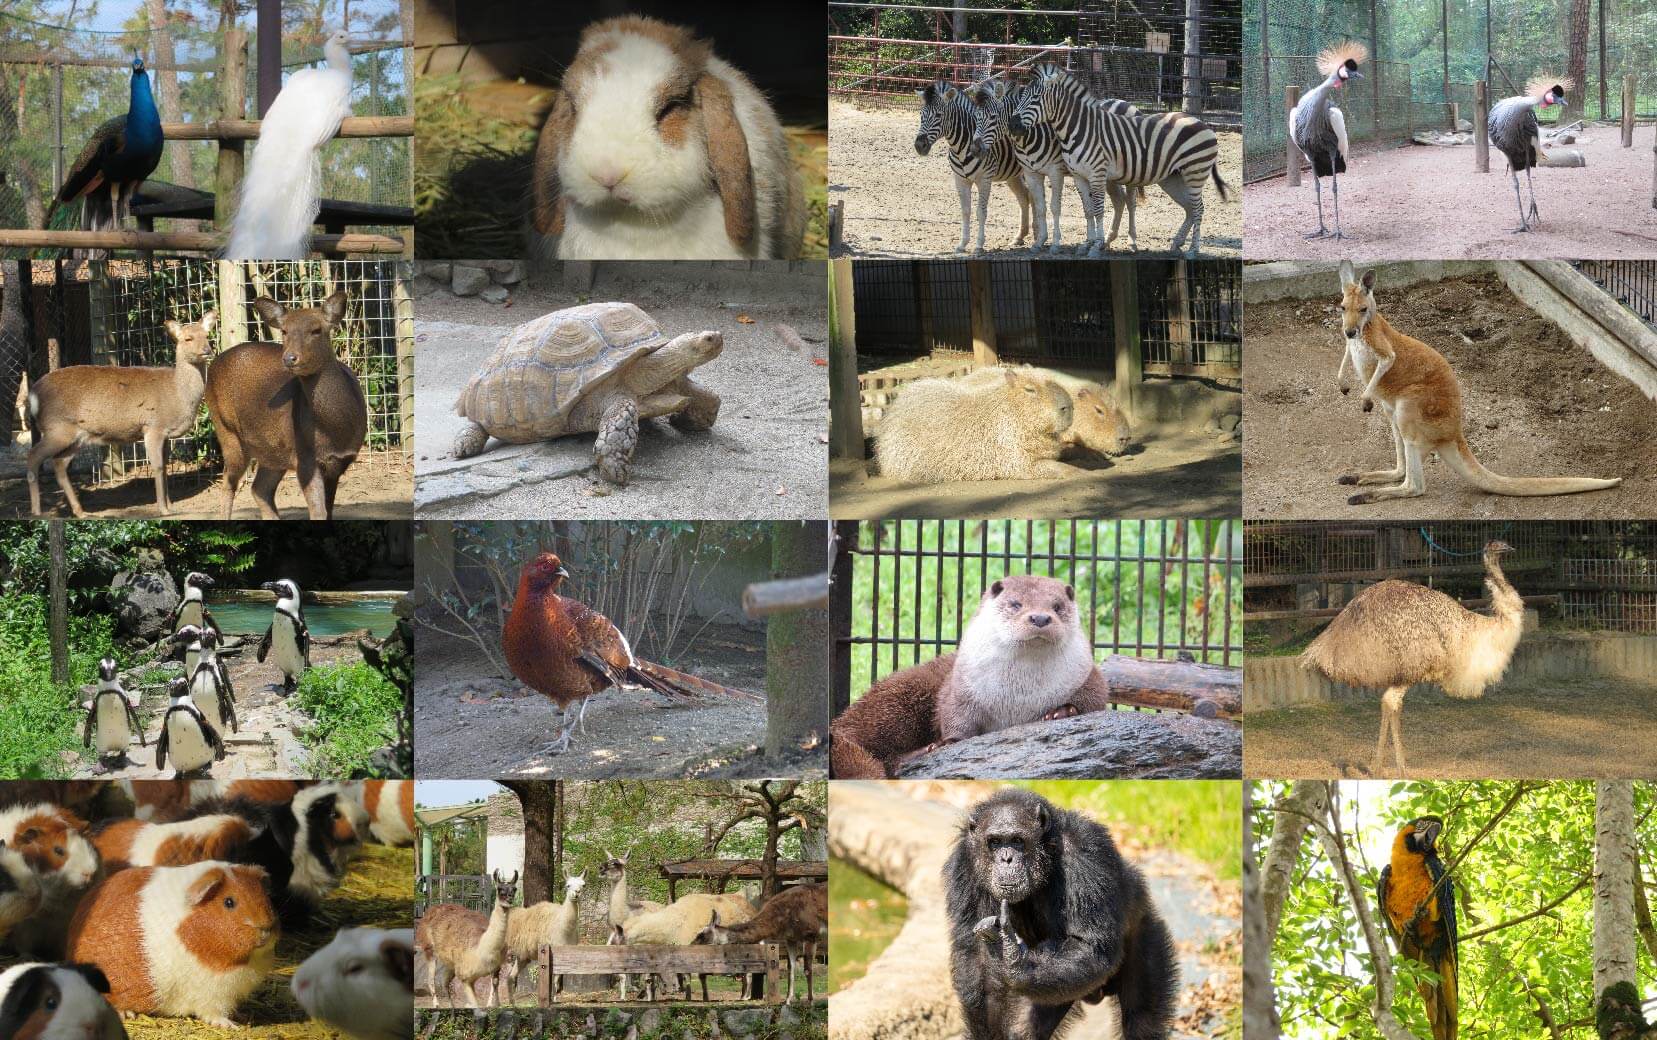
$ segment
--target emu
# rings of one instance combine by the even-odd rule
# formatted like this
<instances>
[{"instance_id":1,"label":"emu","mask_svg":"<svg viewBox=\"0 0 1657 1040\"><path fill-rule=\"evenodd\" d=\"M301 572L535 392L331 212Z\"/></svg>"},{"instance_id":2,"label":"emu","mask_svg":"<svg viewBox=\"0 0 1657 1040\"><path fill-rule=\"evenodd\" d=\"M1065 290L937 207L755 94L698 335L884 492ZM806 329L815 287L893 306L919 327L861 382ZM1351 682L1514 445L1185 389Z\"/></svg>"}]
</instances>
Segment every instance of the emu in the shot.
<instances>
[{"instance_id":1,"label":"emu","mask_svg":"<svg viewBox=\"0 0 1657 1040\"><path fill-rule=\"evenodd\" d=\"M1498 539L1485 544L1483 558L1493 614L1488 616L1467 610L1449 595L1408 582L1390 579L1365 588L1302 653L1302 664L1334 681L1353 686L1383 689L1381 727L1370 772L1379 774L1389 732L1399 776L1406 774L1401 735L1401 714L1406 690L1415 683L1437 683L1453 699L1476 699L1505 672L1521 636L1524 602L1500 569L1499 558L1513 547Z\"/></svg>"}]
</instances>

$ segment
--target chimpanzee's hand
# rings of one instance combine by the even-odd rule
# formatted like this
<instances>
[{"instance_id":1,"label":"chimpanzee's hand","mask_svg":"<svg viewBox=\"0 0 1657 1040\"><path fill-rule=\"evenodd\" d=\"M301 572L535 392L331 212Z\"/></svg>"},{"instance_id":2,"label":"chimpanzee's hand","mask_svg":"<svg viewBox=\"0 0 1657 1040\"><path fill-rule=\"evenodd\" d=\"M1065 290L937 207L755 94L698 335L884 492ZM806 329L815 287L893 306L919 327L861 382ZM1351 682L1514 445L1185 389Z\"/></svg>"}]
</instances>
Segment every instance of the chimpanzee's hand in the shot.
<instances>
[{"instance_id":1,"label":"chimpanzee's hand","mask_svg":"<svg viewBox=\"0 0 1657 1040\"><path fill-rule=\"evenodd\" d=\"M1009 908L1007 900L1002 900L1000 908L998 922L1001 934L1003 959L1008 965L1019 965L1023 960L1027 951L1026 945L1009 923Z\"/></svg>"},{"instance_id":2,"label":"chimpanzee's hand","mask_svg":"<svg viewBox=\"0 0 1657 1040\"><path fill-rule=\"evenodd\" d=\"M995 938L999 929L999 919L995 916L989 916L981 919L973 927L974 934L979 940L987 941Z\"/></svg>"}]
</instances>

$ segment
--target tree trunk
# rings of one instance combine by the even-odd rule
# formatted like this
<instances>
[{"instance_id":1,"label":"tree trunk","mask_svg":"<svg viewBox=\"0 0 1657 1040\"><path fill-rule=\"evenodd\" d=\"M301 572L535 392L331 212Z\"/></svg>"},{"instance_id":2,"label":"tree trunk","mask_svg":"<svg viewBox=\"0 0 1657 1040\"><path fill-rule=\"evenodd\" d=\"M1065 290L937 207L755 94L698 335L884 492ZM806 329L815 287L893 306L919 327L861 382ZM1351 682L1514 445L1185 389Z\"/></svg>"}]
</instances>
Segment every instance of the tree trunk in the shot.
<instances>
[{"instance_id":1,"label":"tree trunk","mask_svg":"<svg viewBox=\"0 0 1657 1040\"><path fill-rule=\"evenodd\" d=\"M828 635L828 610L808 609L770 615L767 626L767 692L766 755L773 760L816 739L821 740L827 735ZM826 569L826 524L821 521L776 521L771 524L772 550L771 579L816 575Z\"/></svg>"},{"instance_id":2,"label":"tree trunk","mask_svg":"<svg viewBox=\"0 0 1657 1040\"><path fill-rule=\"evenodd\" d=\"M1633 846L1634 818L1633 788L1630 781L1604 781L1595 785L1595 855L1593 881L1593 980L1599 1035L1605 1040L1622 1040L1639 1035L1644 1026L1637 987L1633 889L1634 873Z\"/></svg>"},{"instance_id":3,"label":"tree trunk","mask_svg":"<svg viewBox=\"0 0 1657 1040\"><path fill-rule=\"evenodd\" d=\"M1267 943L1274 943L1281 917L1281 912L1298 859L1304 834L1313 819L1322 819L1327 813L1327 788L1323 783L1315 781L1297 781L1274 815L1272 836L1261 869L1260 890Z\"/></svg>"},{"instance_id":4,"label":"tree trunk","mask_svg":"<svg viewBox=\"0 0 1657 1040\"><path fill-rule=\"evenodd\" d=\"M1558 126L1580 117L1586 106L1582 103L1587 89L1587 58L1591 0L1571 0L1568 19L1567 62L1566 75L1572 79L1573 87L1566 93L1567 101L1561 108Z\"/></svg>"},{"instance_id":5,"label":"tree trunk","mask_svg":"<svg viewBox=\"0 0 1657 1040\"><path fill-rule=\"evenodd\" d=\"M500 784L516 794L522 806L524 827L524 864L520 887L524 905L552 899L556 888L554 853L556 801L554 783L546 781L524 781L500 780Z\"/></svg>"},{"instance_id":6,"label":"tree trunk","mask_svg":"<svg viewBox=\"0 0 1657 1040\"><path fill-rule=\"evenodd\" d=\"M1244 1040L1276 1040L1281 1034L1281 1026L1275 1004L1272 974L1271 942L1267 937L1265 917L1260 898L1260 874L1254 853L1253 822L1253 783L1245 781L1243 787L1243 940L1244 944L1243 989L1244 1000L1243 1023Z\"/></svg>"},{"instance_id":7,"label":"tree trunk","mask_svg":"<svg viewBox=\"0 0 1657 1040\"><path fill-rule=\"evenodd\" d=\"M49 623L51 650L51 675L54 683L64 684L70 681L68 650L68 610L67 606L65 533L63 519L49 519L48 524L49 556L49 588L50 610Z\"/></svg>"}]
</instances>

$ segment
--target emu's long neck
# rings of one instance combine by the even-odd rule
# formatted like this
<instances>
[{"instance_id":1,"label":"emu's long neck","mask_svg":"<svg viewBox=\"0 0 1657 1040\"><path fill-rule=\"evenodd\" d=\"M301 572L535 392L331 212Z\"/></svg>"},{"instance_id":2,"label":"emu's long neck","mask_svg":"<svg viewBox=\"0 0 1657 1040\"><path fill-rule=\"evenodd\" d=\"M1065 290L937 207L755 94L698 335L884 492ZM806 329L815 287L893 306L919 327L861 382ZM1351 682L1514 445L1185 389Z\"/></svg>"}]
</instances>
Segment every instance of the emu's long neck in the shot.
<instances>
[{"instance_id":1,"label":"emu's long neck","mask_svg":"<svg viewBox=\"0 0 1657 1040\"><path fill-rule=\"evenodd\" d=\"M1491 597L1493 611L1497 619L1505 626L1517 626L1522 624L1524 608L1522 598L1508 581L1496 558L1492 556L1486 559L1487 574L1485 583Z\"/></svg>"}]
</instances>

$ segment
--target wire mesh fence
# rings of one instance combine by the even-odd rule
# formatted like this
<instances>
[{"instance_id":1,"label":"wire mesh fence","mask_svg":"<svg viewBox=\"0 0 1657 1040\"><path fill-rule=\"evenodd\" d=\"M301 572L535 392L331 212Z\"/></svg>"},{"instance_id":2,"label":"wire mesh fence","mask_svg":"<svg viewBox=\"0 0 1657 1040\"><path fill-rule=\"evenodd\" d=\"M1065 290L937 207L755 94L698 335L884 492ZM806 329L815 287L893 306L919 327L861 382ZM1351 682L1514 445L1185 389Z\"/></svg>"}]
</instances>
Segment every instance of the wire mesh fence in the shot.
<instances>
[{"instance_id":1,"label":"wire mesh fence","mask_svg":"<svg viewBox=\"0 0 1657 1040\"><path fill-rule=\"evenodd\" d=\"M973 351L972 292L968 263L988 263L990 306L997 355L1004 360L1046 364L1111 364L1118 337L1110 279L1118 272L1131 271L1144 372L1155 375L1200 375L1233 380L1241 373L1240 264L1224 260L1139 260L1127 265L1080 261L991 260L983 261L860 261L853 265L858 354L969 354Z\"/></svg>"},{"instance_id":2,"label":"wire mesh fence","mask_svg":"<svg viewBox=\"0 0 1657 1040\"><path fill-rule=\"evenodd\" d=\"M423 917L429 907L441 904L455 904L480 913L490 913L495 895L491 879L486 875L433 874L417 877L414 918Z\"/></svg>"},{"instance_id":3,"label":"wire mesh fence","mask_svg":"<svg viewBox=\"0 0 1657 1040\"><path fill-rule=\"evenodd\" d=\"M1413 581L1461 598L1483 597L1482 546L1492 539L1502 539L1515 549L1501 560L1504 572L1521 595L1557 597L1558 619L1570 627L1641 633L1657 632L1657 521L1479 521L1422 523L1248 522L1244 525L1244 603L1251 620L1262 616L1281 617L1338 607L1359 586L1390 577Z\"/></svg>"},{"instance_id":4,"label":"wire mesh fence","mask_svg":"<svg viewBox=\"0 0 1657 1040\"><path fill-rule=\"evenodd\" d=\"M280 332L267 326L252 305L259 296L270 297L287 308L318 305L337 288L347 291L346 315L334 333L335 355L357 375L368 404L368 435L355 467L409 466L412 452L413 365L412 318L406 263L389 259L250 263L162 257L152 261L39 261L3 264L5 290L9 292L23 274L30 282L22 290L27 347L24 368L31 381L61 367L79 364L172 367L176 348L165 322L197 323L210 309L219 312L219 349L250 341L280 340ZM168 441L169 480L176 489L200 489L216 480L220 466L218 447L204 404L190 433ZM94 482L107 485L149 475L150 463L142 443L85 450L94 461ZM7 430L25 428L19 400L3 402Z\"/></svg>"},{"instance_id":5,"label":"wire mesh fence","mask_svg":"<svg viewBox=\"0 0 1657 1040\"><path fill-rule=\"evenodd\" d=\"M1242 525L1236 520L888 521L839 522L834 597L850 597L849 628L831 633L847 666L835 669L836 703L845 703L882 676L953 651L985 588L1007 574L1033 574L1059 578L1074 587L1081 623L1098 657L1111 653L1171 660L1184 655L1203 663L1239 665L1242 657Z\"/></svg>"},{"instance_id":6,"label":"wire mesh fence","mask_svg":"<svg viewBox=\"0 0 1657 1040\"><path fill-rule=\"evenodd\" d=\"M1657 330L1657 260L1578 260L1571 263L1581 272L1594 281L1651 327Z\"/></svg>"},{"instance_id":7,"label":"wire mesh fence","mask_svg":"<svg viewBox=\"0 0 1657 1040\"><path fill-rule=\"evenodd\" d=\"M126 23L99 17L99 28L51 23L71 15L70 4L46 5L35 18L0 10L0 196L0 228L43 228L53 195L85 143L105 120L124 115L129 108L132 57L143 56L163 122L201 123L224 117L225 24L215 3L174 3L166 27L152 27L145 4L133 2ZM290 4L283 47L283 67L288 72L322 63L321 44L333 27L343 25L352 38L353 116L409 115L413 71L408 56L401 8L397 0L324 0L302 13ZM404 207L412 204L411 138L355 138L335 140L321 150L323 198ZM169 140L160 166L148 181L155 193L165 184L186 190L169 196L174 204L203 199L209 213L218 159L217 142ZM250 43L245 86L248 119L256 117L258 49ZM196 218L162 218L154 224L159 230L195 230ZM51 219L54 228L77 227L73 207L63 207Z\"/></svg>"},{"instance_id":8,"label":"wire mesh fence","mask_svg":"<svg viewBox=\"0 0 1657 1040\"><path fill-rule=\"evenodd\" d=\"M954 5L830 1L829 6L829 67L831 92L845 96L904 97L937 79L965 85L998 74L1018 74L1042 62L1055 62L1082 76L1097 95L1125 99L1148 111L1184 110L1219 126L1238 126L1241 114L1241 14L1237 0L1141 0L1137 4L1056 0L1046 8L1012 9L992 1Z\"/></svg>"}]
</instances>

